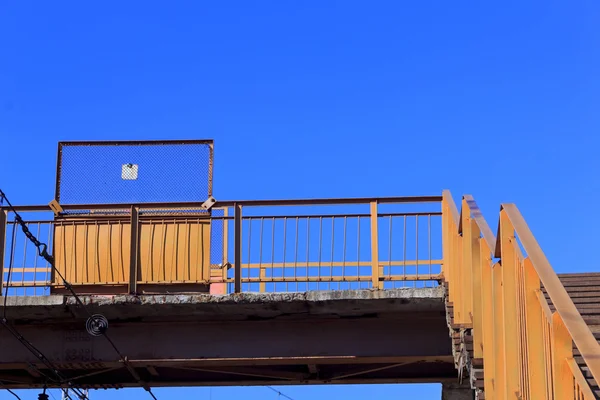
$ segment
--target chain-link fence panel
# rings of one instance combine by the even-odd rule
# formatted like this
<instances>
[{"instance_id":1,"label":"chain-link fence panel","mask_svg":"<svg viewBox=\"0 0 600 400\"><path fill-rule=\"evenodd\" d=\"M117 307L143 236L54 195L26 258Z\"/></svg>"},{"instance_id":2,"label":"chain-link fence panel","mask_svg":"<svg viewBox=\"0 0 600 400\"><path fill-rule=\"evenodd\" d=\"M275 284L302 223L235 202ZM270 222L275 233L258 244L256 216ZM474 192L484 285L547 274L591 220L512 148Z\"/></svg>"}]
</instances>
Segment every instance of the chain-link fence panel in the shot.
<instances>
[{"instance_id":1,"label":"chain-link fence panel","mask_svg":"<svg viewBox=\"0 0 600 400\"><path fill-rule=\"evenodd\" d=\"M172 202L202 202L212 195L213 146L212 140L200 140L196 141L148 141L132 142L128 141L102 142L59 142L56 193L56 199L63 204L102 204Z\"/></svg>"}]
</instances>

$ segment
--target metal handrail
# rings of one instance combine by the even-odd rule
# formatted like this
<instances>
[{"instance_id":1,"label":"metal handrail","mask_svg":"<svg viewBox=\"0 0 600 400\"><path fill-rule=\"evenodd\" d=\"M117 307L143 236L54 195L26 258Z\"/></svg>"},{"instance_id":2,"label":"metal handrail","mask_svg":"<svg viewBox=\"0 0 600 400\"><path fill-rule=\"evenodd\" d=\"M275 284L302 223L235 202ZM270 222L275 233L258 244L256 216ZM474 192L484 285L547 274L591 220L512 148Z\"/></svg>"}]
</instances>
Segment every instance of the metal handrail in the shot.
<instances>
[{"instance_id":1,"label":"metal handrail","mask_svg":"<svg viewBox=\"0 0 600 400\"><path fill-rule=\"evenodd\" d=\"M600 346L541 249L524 219L514 204L502 204L497 238L488 226L472 196L464 195L460 215L449 191L443 191L443 209L445 214L444 249L444 279L450 284L449 301L453 302L459 319L457 326L467 326L473 328L474 352L484 359L485 372L485 389L496 395L513 394L514 387L503 387L508 382L519 382L514 368L505 369L507 361L510 365L526 354L516 355L516 349L533 345L536 349L529 349L527 361L523 361L517 374L521 374L522 391L540 390L542 380L548 394L555 393L555 398L562 398L562 393L574 392L586 399L593 399L588 384L579 371L571 372L575 366L572 357L571 341L575 344L595 380L600 383ZM512 327L498 326L497 316L493 311L496 306L516 311L521 322L509 321ZM495 342L493 336L498 335L498 330L502 332L500 336L510 335L511 349L504 349L504 344ZM556 310L553 314L540 289L542 284ZM537 377L535 383L522 378L533 372ZM539 378L544 361L546 365L545 377ZM527 258L522 253L516 239L520 240ZM559 366L556 360L565 363L566 369ZM544 354L543 346L549 346L549 353ZM499 264L493 261L492 256L500 258ZM475 222L475 226L462 226L470 222ZM552 398L535 392L541 398ZM571 376L565 380L566 374Z\"/></svg>"},{"instance_id":2,"label":"metal handrail","mask_svg":"<svg viewBox=\"0 0 600 400\"><path fill-rule=\"evenodd\" d=\"M562 319L574 342L595 380L600 383L600 345L581 315L548 260L518 209L514 204L503 204L502 208L510 220L521 242L556 310Z\"/></svg>"},{"instance_id":3,"label":"metal handrail","mask_svg":"<svg viewBox=\"0 0 600 400\"><path fill-rule=\"evenodd\" d=\"M346 282L370 281L374 288L383 289L386 281L438 281L442 277L431 268L441 269L442 261L432 256L431 241L431 217L442 217L441 210L436 207L423 207L433 211L411 211L401 212L377 206L381 204L440 203L442 196L338 198L286 200L247 200L216 202L211 210L221 209L222 213L212 212L202 213L201 217L188 215L185 210L201 208L201 202L122 204L60 204L64 212L55 217L48 215L34 217L36 223L45 224L44 231L50 232L55 224L72 227L73 231L69 235L76 237L76 229L81 229L86 238L88 234L87 226L91 226L91 235L101 236L110 246L111 240L129 240L130 257L120 268L130 271L129 291L135 291L137 284L147 282L134 276L138 270L137 250L141 245L142 237L119 236L122 229L101 231L99 227L115 224L132 226L131 232L141 235L141 230L154 223L183 224L200 219L223 224L223 232L216 234L208 245L211 259L218 253L223 255L218 263L210 261L210 275L203 276L201 280L206 285L231 283L236 293L242 290L242 284L257 281L261 283L260 290L265 291L264 282L312 281L327 282L342 281ZM271 220L271 235L282 234L284 245L265 242L265 248L271 249L263 260L262 252L250 257L251 242L254 249L262 240L262 222L260 222L261 237L256 230L250 239L253 221ZM300 220L303 224L300 228L306 235L316 233L320 237L324 222L328 230L325 234L327 241L323 248L324 253L333 256L334 251L340 259L321 259L321 243L317 243L311 255L316 260L308 259L308 236L298 238L298 224ZM289 277L267 276L276 268L296 268L304 274L309 274L308 268L342 268L343 272L331 270L323 275L311 270L310 274L319 274L316 278L307 276ZM402 237L403 255L392 257L392 220L401 223L403 218L404 224L396 227L398 238ZM345 207L340 210L321 207L309 208L304 212L288 212L286 208L274 211L279 206L310 206L315 205L353 205L354 211ZM413 225L410 239L416 247L415 255L407 257L406 240L406 224L407 216L417 223ZM16 211L50 213L50 206L15 206ZM347 231L357 242L358 251L346 260L346 239L350 243L350 236L346 238ZM419 233L419 218L427 236L421 243L421 258L419 255ZM361 221L368 226L369 238L361 243ZM378 257L379 242L388 243L386 255ZM246 276L257 264L260 270L260 277ZM279 259L283 248L283 256L281 266L272 259L276 251ZM298 254L298 239L306 251L306 261L303 254ZM167 284L171 281L161 275L156 282ZM295 244L286 239L286 232L290 235L296 235ZM387 230L387 234L378 233L378 222ZM9 211L5 206L0 214L7 217ZM286 221L295 221L295 228L288 227ZM177 249L179 236L175 236L173 248ZM70 210L86 210L82 213L71 214ZM98 280L85 283L91 285L103 283ZM13 223L6 220L0 230ZM364 267L371 267L371 273L365 274ZM166 235L167 230L161 228L160 235ZM288 261L293 250L294 262ZM406 273L409 268L414 268L415 273ZM190 282L200 282L195 278L190 278ZM318 263L314 252L318 249ZM233 248L234 257L228 252ZM244 249L240 248L244 237ZM153 254L144 250L144 255ZM369 210L359 210L365 206ZM371 259L364 257L370 253ZM428 272L422 271L424 265ZM242 255L250 261L243 260ZM95 248L89 251L100 251Z\"/></svg>"},{"instance_id":4,"label":"metal handrail","mask_svg":"<svg viewBox=\"0 0 600 400\"><path fill-rule=\"evenodd\" d=\"M394 197L375 197L353 198L324 198L302 199L278 199L256 200L233 200L217 201L213 207L234 207L236 204L242 206L294 206L317 205L345 205L368 204L374 201L380 204L434 203L442 201L442 196L398 196ZM107 204L60 204L64 210L85 210L90 209L117 210L131 209L131 207L152 208L200 208L204 202L151 202L147 203L129 203ZM23 205L21 206L14 206L15 210L24 212L33 211L51 211L49 205ZM0 210L5 211L10 209L6 206L2 206Z\"/></svg>"}]
</instances>

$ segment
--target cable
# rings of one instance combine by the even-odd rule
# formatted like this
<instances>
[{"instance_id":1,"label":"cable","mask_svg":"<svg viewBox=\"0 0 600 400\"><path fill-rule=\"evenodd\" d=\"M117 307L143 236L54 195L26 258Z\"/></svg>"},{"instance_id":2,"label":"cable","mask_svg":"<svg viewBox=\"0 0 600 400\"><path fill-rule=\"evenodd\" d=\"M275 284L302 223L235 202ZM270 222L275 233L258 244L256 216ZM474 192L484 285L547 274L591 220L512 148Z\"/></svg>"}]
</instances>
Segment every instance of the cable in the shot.
<instances>
[{"instance_id":1,"label":"cable","mask_svg":"<svg viewBox=\"0 0 600 400\"><path fill-rule=\"evenodd\" d=\"M2 382L0 380L0 387L2 387L9 393L17 399L20 400L22 399L14 392L10 389L6 387L6 385Z\"/></svg>"},{"instance_id":2,"label":"cable","mask_svg":"<svg viewBox=\"0 0 600 400\"><path fill-rule=\"evenodd\" d=\"M279 395L279 397L283 397L289 400L294 400L294 399L290 397L278 390L270 386L266 386L266 387Z\"/></svg>"},{"instance_id":3,"label":"cable","mask_svg":"<svg viewBox=\"0 0 600 400\"><path fill-rule=\"evenodd\" d=\"M15 246L14 246L16 235L16 224L12 224L11 243L11 249L9 259L9 268L8 272L6 288L4 297L4 301L3 316L5 320L6 318L8 292L8 290L10 285L12 273L12 267L14 260L14 250ZM0 196L1 197L3 200L3 196Z\"/></svg>"},{"instance_id":4,"label":"cable","mask_svg":"<svg viewBox=\"0 0 600 400\"><path fill-rule=\"evenodd\" d=\"M48 247L46 243L41 242L30 232L28 227L7 197L4 192L0 188L0 199L6 202L10 210L14 214L15 224L19 223L24 234L38 249L38 255L46 260L53 270L62 281L64 286L72 295L75 299L78 305L83 308L89 317L86 322L86 329L89 334L93 336L103 336L109 343L118 356L120 360L140 386L144 388L154 400L157 400L149 385L141 379L126 357L122 354L106 332L108 328L108 321L103 315L97 314L92 314L75 291L72 286L55 266L53 256L48 253ZM86 400L88 397L73 389L82 400ZM4 327L8 325L5 317L2 321ZM12 262L9 266L9 277L12 266ZM30 342L26 343L37 351ZM54 373L58 375L58 371L54 369ZM38 351L39 355L44 355ZM48 362L47 358L43 357ZM19 334L22 339L24 338Z\"/></svg>"}]
</instances>

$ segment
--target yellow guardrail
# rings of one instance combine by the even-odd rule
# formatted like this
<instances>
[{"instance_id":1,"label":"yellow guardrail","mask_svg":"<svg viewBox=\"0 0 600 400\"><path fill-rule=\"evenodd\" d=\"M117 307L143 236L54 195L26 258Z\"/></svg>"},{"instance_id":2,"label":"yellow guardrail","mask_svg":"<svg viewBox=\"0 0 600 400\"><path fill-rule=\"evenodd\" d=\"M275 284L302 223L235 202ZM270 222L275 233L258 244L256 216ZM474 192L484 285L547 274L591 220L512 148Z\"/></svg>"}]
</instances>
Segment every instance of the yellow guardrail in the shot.
<instances>
[{"instance_id":1,"label":"yellow guardrail","mask_svg":"<svg viewBox=\"0 0 600 400\"><path fill-rule=\"evenodd\" d=\"M448 301L454 304L454 322L457 326L472 329L473 341L473 358L483 359L485 399L592 400L596 398L573 357L573 344L577 347L595 381L600 383L600 346L554 271L516 206L512 204L502 204L497 237L493 234L472 197L464 195L459 212L449 192L444 190L442 203L444 278L448 285ZM552 312L542 290L542 285L556 311Z\"/></svg>"},{"instance_id":2,"label":"yellow guardrail","mask_svg":"<svg viewBox=\"0 0 600 400\"><path fill-rule=\"evenodd\" d=\"M210 291L215 294L255 291L260 292L359 289L394 289L411 285L415 287L436 286L441 278L441 196L367 198L220 201L208 212L198 203L93 204L61 205L63 211L54 215L48 206L16 206L15 210L23 214L26 225L36 237L48 244L56 268L80 293L103 294ZM40 259L19 226L15 225L13 211L0 207L0 240L0 270L0 290L11 296L30 296L64 292L64 283L56 276L48 263Z\"/></svg>"}]
</instances>

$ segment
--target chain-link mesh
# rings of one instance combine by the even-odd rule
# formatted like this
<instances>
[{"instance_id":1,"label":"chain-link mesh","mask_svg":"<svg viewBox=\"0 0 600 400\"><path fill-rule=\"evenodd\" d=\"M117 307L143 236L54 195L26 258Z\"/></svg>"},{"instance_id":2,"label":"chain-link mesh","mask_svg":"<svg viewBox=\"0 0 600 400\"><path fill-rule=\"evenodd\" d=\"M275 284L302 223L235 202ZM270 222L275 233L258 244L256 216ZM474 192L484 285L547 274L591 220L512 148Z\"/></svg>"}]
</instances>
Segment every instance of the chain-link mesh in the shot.
<instances>
[{"instance_id":1,"label":"chain-link mesh","mask_svg":"<svg viewBox=\"0 0 600 400\"><path fill-rule=\"evenodd\" d=\"M165 141L157 142L63 142L59 144L56 197L61 204L103 204L165 202L204 202L212 193L212 170L213 160L212 141Z\"/></svg>"}]
</instances>

